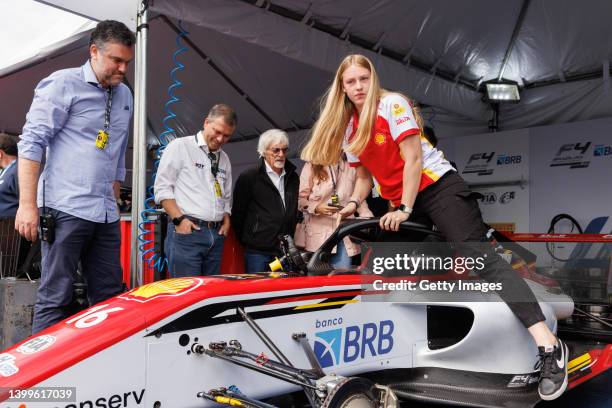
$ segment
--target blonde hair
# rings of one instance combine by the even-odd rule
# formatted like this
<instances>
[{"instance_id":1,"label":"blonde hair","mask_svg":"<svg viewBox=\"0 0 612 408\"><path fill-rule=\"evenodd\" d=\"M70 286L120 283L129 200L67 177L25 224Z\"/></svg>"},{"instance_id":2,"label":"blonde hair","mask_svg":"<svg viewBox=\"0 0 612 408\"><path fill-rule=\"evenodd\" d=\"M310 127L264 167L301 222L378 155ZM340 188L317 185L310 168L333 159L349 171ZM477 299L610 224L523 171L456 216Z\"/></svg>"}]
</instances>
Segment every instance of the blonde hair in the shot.
<instances>
[{"instance_id":1,"label":"blonde hair","mask_svg":"<svg viewBox=\"0 0 612 408\"><path fill-rule=\"evenodd\" d=\"M328 172L326 166L318 164L312 164L311 167L312 167L312 171L313 179L318 179L318 180L323 182L327 180L328 178Z\"/></svg>"},{"instance_id":2,"label":"blonde hair","mask_svg":"<svg viewBox=\"0 0 612 408\"><path fill-rule=\"evenodd\" d=\"M348 145L348 152L358 157L362 153L370 139L376 119L380 99L392 92L381 87L379 79L373 64L367 57L357 54L352 54L344 58L337 70L332 84L321 98L320 115L313 127L310 139L302 151L300 159L319 165L331 165L338 162L342 153L343 140L349 121L356 108L343 91L342 76L347 69L353 65L367 69L370 73L370 85L364 103L355 135ZM400 94L411 104L418 125L422 130L422 120L419 110L415 107L410 99L404 95Z\"/></svg>"}]
</instances>

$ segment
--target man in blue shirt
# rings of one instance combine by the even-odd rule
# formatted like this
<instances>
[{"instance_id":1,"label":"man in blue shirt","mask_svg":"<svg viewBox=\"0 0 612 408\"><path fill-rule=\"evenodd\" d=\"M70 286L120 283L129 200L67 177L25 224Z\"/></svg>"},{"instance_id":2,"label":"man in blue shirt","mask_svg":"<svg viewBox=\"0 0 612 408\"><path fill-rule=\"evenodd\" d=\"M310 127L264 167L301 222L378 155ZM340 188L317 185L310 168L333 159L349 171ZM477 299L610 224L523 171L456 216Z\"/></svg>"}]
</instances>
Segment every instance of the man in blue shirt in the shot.
<instances>
[{"instance_id":1,"label":"man in blue shirt","mask_svg":"<svg viewBox=\"0 0 612 408\"><path fill-rule=\"evenodd\" d=\"M0 219L5 218L14 217L16 213L18 205L17 161L17 146L18 138L4 133L0 133L0 168L2 171L0 174Z\"/></svg>"},{"instance_id":2,"label":"man in blue shirt","mask_svg":"<svg viewBox=\"0 0 612 408\"><path fill-rule=\"evenodd\" d=\"M53 73L38 84L19 145L20 200L15 225L20 234L30 241L36 241L40 214L50 214L54 222L54 237L42 243L42 270L40 287L34 311L33 334L67 317L64 309L72 300L73 277L80 260L88 287L89 304L95 304L119 293L122 289L119 218L116 202L120 184L125 178L125 153L128 141L128 129L132 113L133 99L129 88L122 83L133 55L134 34L121 22L107 20L99 23L92 33L90 41L90 59L81 67L62 70ZM40 165L46 148L46 162L39 181Z\"/></svg>"}]
</instances>

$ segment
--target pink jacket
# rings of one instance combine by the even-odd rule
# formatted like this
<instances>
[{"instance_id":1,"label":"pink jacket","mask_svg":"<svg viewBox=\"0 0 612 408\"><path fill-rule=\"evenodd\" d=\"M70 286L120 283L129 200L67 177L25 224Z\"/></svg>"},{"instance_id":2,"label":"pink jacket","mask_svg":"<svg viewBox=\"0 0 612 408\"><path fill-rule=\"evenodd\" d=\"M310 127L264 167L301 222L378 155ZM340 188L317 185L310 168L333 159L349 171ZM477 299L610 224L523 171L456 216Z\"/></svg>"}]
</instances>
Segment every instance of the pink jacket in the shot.
<instances>
[{"instance_id":1,"label":"pink jacket","mask_svg":"<svg viewBox=\"0 0 612 408\"><path fill-rule=\"evenodd\" d=\"M317 250L336 228L336 217L315 214L315 208L321 203L329 203L333 190L332 178L328 176L327 180L322 181L314 177L311 164L307 162L301 171L298 204L298 209L304 213L305 241L305 248L308 252ZM341 205L346 206L353 192L355 181L356 170L350 167L347 162L341 161L339 166L332 166L336 183L336 189ZM349 257L360 253L360 246L354 243L346 236L344 243ZM372 217L373 215L365 200L357 210L360 217Z\"/></svg>"}]
</instances>

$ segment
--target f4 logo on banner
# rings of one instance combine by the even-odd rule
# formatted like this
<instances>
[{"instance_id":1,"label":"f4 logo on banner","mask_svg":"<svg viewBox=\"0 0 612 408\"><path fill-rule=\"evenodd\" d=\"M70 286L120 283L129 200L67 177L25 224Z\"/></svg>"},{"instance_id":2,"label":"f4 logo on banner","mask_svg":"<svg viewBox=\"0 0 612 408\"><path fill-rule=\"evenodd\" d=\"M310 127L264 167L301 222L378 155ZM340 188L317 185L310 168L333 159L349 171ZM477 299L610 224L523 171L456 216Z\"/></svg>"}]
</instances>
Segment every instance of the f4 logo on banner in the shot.
<instances>
[{"instance_id":1,"label":"f4 logo on banner","mask_svg":"<svg viewBox=\"0 0 612 408\"><path fill-rule=\"evenodd\" d=\"M484 176L493 174L494 169L488 167L489 164L495 156L495 152L486 152L482 153L475 153L471 155L462 173L467 174L473 173L479 176Z\"/></svg>"},{"instance_id":2,"label":"f4 logo on banner","mask_svg":"<svg viewBox=\"0 0 612 408\"><path fill-rule=\"evenodd\" d=\"M587 153L586 152L590 146L592 142L588 142L584 144L584 145L580 143L575 143L565 144L560 147L558 153L557 151L557 156L570 152L573 153L576 151L583 155Z\"/></svg>"},{"instance_id":3,"label":"f4 logo on banner","mask_svg":"<svg viewBox=\"0 0 612 408\"><path fill-rule=\"evenodd\" d=\"M591 141L583 143L571 143L562 145L557 152L550 165L550 167L568 166L570 169L585 168L590 165L590 161L585 160L585 155L591 145Z\"/></svg>"},{"instance_id":4,"label":"f4 logo on banner","mask_svg":"<svg viewBox=\"0 0 612 408\"><path fill-rule=\"evenodd\" d=\"M495 154L495 152L485 153L487 152L483 153L475 153L471 155L469 160L468 161L468 165L475 161L485 160L486 164L487 163L491 162Z\"/></svg>"}]
</instances>

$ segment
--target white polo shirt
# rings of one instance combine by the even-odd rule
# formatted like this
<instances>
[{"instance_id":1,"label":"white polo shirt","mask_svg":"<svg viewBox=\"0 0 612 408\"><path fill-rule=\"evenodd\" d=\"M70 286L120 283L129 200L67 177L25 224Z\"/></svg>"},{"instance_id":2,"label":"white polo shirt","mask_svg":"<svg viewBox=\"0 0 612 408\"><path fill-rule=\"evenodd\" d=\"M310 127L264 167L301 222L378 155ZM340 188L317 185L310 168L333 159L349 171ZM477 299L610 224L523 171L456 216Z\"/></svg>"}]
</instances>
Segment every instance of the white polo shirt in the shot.
<instances>
[{"instance_id":1,"label":"white polo shirt","mask_svg":"<svg viewBox=\"0 0 612 408\"><path fill-rule=\"evenodd\" d=\"M279 176L268 163L264 158L264 162L266 167L266 172L273 184L279 192L284 206L285 206L284 181L286 173L284 168Z\"/></svg>"},{"instance_id":2,"label":"white polo shirt","mask_svg":"<svg viewBox=\"0 0 612 408\"><path fill-rule=\"evenodd\" d=\"M167 199L175 199L182 213L205 221L222 221L224 213L231 214L232 196L232 187L231 164L227 154L220 149L214 153L219 155L219 167L217 179L222 191L221 197L216 196L214 184L215 180L211 170L212 165L211 160L208 156L209 150L201 131L197 135L187 136L173 140L165 149L162 155L154 186L156 204Z\"/></svg>"}]
</instances>

